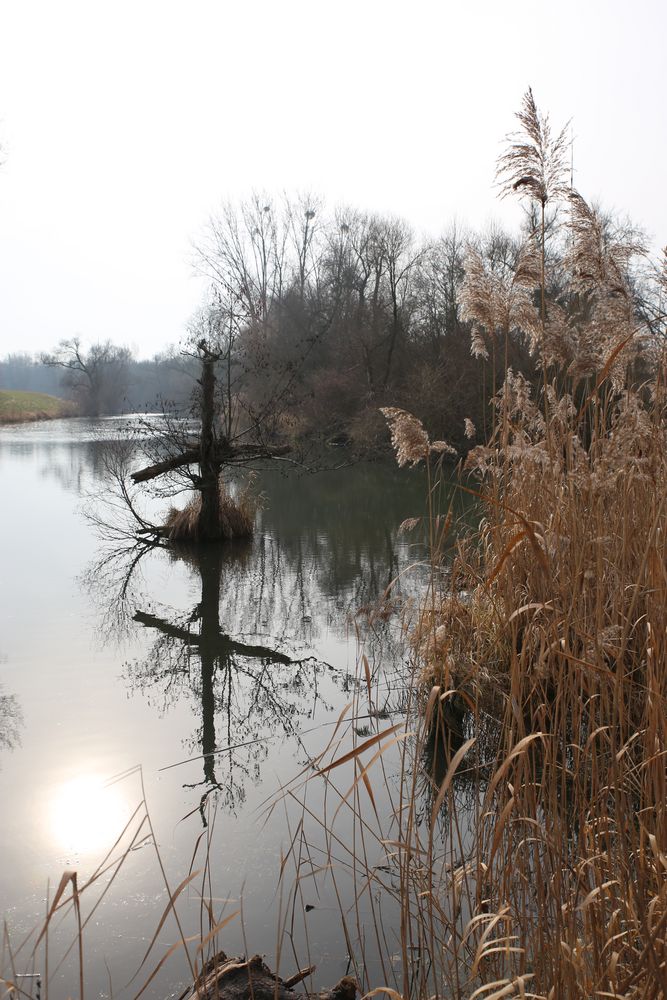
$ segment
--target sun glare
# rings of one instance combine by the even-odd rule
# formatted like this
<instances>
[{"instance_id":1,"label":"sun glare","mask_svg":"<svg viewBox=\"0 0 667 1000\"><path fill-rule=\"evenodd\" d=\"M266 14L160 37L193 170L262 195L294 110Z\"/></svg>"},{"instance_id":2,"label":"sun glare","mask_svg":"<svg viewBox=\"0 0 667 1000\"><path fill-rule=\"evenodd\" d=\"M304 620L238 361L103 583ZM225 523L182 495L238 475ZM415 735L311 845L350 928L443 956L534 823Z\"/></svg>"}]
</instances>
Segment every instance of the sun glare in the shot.
<instances>
[{"instance_id":1,"label":"sun glare","mask_svg":"<svg viewBox=\"0 0 667 1000\"><path fill-rule=\"evenodd\" d=\"M51 808L51 824L54 840L64 849L81 853L97 852L111 847L120 834L129 817L129 809L118 784L108 785L101 777L93 775L81 775L58 786L54 791Z\"/></svg>"}]
</instances>

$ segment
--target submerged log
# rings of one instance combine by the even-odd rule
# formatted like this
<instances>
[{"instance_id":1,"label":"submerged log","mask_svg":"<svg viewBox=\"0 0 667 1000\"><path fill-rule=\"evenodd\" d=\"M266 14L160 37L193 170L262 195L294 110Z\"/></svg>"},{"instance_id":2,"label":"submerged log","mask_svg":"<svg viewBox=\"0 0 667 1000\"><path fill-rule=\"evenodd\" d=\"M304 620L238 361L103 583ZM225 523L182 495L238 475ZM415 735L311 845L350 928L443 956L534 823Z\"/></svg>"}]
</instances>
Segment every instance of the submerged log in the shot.
<instances>
[{"instance_id":1,"label":"submerged log","mask_svg":"<svg viewBox=\"0 0 667 1000\"><path fill-rule=\"evenodd\" d=\"M222 951L211 960L192 986L182 994L179 1000L305 1000L355 1000L357 989L356 981L351 976L345 976L331 989L319 993L297 992L292 988L313 972L314 967L303 970L285 981L268 969L259 954L248 960L244 958L229 959Z\"/></svg>"}]
</instances>

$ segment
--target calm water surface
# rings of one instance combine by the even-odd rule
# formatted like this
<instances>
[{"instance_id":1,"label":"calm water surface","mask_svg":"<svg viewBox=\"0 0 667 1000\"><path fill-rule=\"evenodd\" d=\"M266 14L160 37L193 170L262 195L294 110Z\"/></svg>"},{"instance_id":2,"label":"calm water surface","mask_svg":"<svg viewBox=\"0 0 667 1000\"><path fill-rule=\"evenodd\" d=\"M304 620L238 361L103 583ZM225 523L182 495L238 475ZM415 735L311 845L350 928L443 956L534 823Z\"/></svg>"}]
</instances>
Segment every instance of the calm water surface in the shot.
<instances>
[{"instance_id":1,"label":"calm water surface","mask_svg":"<svg viewBox=\"0 0 667 1000\"><path fill-rule=\"evenodd\" d=\"M188 874L199 837L210 842L211 891L219 911L227 898L230 912L243 900L243 912L220 935L227 953L262 952L275 965L277 915L281 904L276 890L281 854L293 837L288 810L276 810L266 822L265 803L321 749L340 711L357 693L357 610L374 602L393 580L396 595L410 587L400 576L423 553L411 537L397 534L399 522L424 510L424 480L387 464L363 465L313 476L261 474L258 486L267 498L252 542L211 549L203 558L155 550L133 565L135 553L103 548L82 508L103 483L105 447L123 433L121 419L70 420L0 429L0 602L2 626L0 633L0 901L14 948L42 918L64 870L77 870L79 885L93 872L142 801L142 781L159 851L172 889ZM107 890L85 929L87 995L134 995L178 932L170 916L142 973L129 987L168 898L153 844L138 840L115 879L108 871L99 880L83 913ZM374 707L391 717L400 710L406 668L398 619L389 617L374 629L365 646L374 678ZM307 923L311 954L318 963L318 984L332 982L347 971L346 947L338 927L333 890L323 886ZM53 933L51 968L53 997L77 992L75 950L54 973L74 925L71 912ZM143 995L165 996L189 976L178 952ZM184 932L196 933L200 928L199 879L182 896ZM27 945L16 960L19 971L31 972ZM293 955L284 954L281 969L294 971ZM141 808L123 844L144 815Z\"/></svg>"}]
</instances>

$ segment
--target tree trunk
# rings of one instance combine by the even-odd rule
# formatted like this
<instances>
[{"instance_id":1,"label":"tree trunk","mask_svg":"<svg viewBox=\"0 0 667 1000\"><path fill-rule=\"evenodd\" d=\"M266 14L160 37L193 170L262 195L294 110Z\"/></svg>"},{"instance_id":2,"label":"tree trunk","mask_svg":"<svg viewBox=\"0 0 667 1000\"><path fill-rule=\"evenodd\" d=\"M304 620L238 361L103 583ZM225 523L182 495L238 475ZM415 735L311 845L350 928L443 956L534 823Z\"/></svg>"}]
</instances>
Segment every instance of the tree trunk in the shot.
<instances>
[{"instance_id":1,"label":"tree trunk","mask_svg":"<svg viewBox=\"0 0 667 1000\"><path fill-rule=\"evenodd\" d=\"M201 581L201 624L199 650L201 665L201 694L202 716L201 749L204 760L204 779L211 785L217 784L215 772L215 753L217 749L215 729L215 677L219 654L220 640L220 586L223 562L222 548L217 545L209 547L199 560L199 566Z\"/></svg>"},{"instance_id":2,"label":"tree trunk","mask_svg":"<svg viewBox=\"0 0 667 1000\"><path fill-rule=\"evenodd\" d=\"M217 460L214 422L215 412L215 366L216 356L206 350L203 356L201 384L202 389L201 430L199 459L201 507L198 520L198 535L201 540L214 540L222 537L221 501L219 478L219 464Z\"/></svg>"}]
</instances>

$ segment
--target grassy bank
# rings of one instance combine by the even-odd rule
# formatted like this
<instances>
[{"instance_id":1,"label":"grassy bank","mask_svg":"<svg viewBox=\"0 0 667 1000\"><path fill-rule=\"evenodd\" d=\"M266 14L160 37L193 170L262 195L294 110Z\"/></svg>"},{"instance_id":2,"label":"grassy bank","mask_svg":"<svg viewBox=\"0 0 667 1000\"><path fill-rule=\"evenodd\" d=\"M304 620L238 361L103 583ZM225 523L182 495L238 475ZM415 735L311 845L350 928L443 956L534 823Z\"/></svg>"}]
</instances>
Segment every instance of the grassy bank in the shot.
<instances>
[{"instance_id":1,"label":"grassy bank","mask_svg":"<svg viewBox=\"0 0 667 1000\"><path fill-rule=\"evenodd\" d=\"M75 415L75 405L66 400L42 393L17 391L18 390L0 390L0 424L7 424L61 418Z\"/></svg>"}]
</instances>

